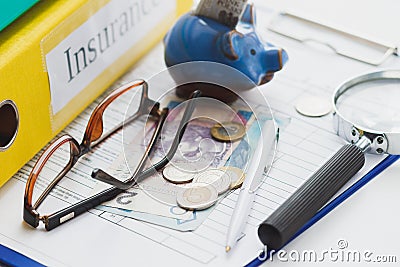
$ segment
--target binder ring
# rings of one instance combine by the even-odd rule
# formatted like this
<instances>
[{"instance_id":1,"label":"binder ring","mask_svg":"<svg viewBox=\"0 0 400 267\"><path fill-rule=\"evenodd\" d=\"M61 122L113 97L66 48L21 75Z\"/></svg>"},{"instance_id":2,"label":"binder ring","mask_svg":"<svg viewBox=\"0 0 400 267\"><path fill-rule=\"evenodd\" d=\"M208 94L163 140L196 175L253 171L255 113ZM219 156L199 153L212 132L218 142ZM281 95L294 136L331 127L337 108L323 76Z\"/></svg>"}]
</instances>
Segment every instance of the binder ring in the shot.
<instances>
[{"instance_id":1,"label":"binder ring","mask_svg":"<svg viewBox=\"0 0 400 267\"><path fill-rule=\"evenodd\" d=\"M19 126L19 116L18 109L15 103L11 100L4 100L0 102L0 126L1 124L0 131L0 152L4 152L12 145L16 138Z\"/></svg>"}]
</instances>

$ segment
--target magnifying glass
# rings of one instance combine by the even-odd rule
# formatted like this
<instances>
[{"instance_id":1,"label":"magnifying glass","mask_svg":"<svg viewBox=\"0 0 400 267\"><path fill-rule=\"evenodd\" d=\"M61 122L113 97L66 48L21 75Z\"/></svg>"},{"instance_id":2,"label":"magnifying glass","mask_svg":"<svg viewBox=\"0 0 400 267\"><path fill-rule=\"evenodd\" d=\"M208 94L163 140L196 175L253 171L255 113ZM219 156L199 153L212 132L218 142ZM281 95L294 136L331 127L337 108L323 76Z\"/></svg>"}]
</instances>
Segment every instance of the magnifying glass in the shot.
<instances>
[{"instance_id":1,"label":"magnifying glass","mask_svg":"<svg viewBox=\"0 0 400 267\"><path fill-rule=\"evenodd\" d=\"M260 240L270 249L277 250L287 243L293 235L327 203L363 166L365 162L365 153L400 155L400 70L390 70L371 73L359 76L344 83L337 88L333 96L334 116L334 126L337 134L349 142L340 149L318 170L287 200L259 226L258 233Z\"/></svg>"}]
</instances>

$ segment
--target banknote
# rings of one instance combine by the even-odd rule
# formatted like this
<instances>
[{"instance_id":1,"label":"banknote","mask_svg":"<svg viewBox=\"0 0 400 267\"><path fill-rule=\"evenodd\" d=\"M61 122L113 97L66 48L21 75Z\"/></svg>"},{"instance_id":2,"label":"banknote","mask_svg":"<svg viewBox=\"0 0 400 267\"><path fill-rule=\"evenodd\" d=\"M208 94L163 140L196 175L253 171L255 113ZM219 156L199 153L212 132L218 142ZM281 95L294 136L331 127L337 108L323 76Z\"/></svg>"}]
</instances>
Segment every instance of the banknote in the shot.
<instances>
[{"instance_id":1,"label":"banknote","mask_svg":"<svg viewBox=\"0 0 400 267\"><path fill-rule=\"evenodd\" d=\"M219 142L211 138L210 128L218 121L230 120L241 120L245 125L252 117L252 112L244 109L238 110L227 110L222 114L210 109L208 103L203 104L199 102L193 116L194 118L188 125L177 150L170 162L174 167L190 172L200 172L210 167L220 167L224 165L238 144ZM131 188L114 199L103 204L108 207L162 216L183 221L193 218L193 212L182 209L176 204L176 195L182 186L168 182L163 178L161 173L157 173L147 178L137 186ZM113 163L106 172L124 181L131 176L149 141L154 124L150 121L147 126L144 141L143 136L136 136L124 147L124 151ZM183 112L179 101L169 100L168 107L172 110L163 128L160 139L157 143L150 159L147 164L148 167L159 161L169 150L178 127ZM104 190L108 186L103 183L98 183L94 189L94 193ZM123 137L125 143L127 135Z\"/></svg>"},{"instance_id":2,"label":"banknote","mask_svg":"<svg viewBox=\"0 0 400 267\"><path fill-rule=\"evenodd\" d=\"M98 209L109 212L147 222L180 231L193 231L202 224L205 219L209 216L216 206L215 205L205 210L192 212L190 217L183 219L179 219L147 213L148 212L139 212L131 210L127 210L108 206L99 206ZM260 135L259 127L255 125L250 126L248 130L249 140L254 140L250 142L247 140L241 140L229 158L225 163L225 166L232 166L240 168L247 172L248 159L251 155L251 151L254 151L254 148ZM280 127L285 127L290 121L286 119L276 119ZM262 125L264 121L272 118L268 117L262 117L260 120ZM249 116L244 111L242 114L245 118ZM223 197L224 197L231 192L227 192Z\"/></svg>"},{"instance_id":3,"label":"banknote","mask_svg":"<svg viewBox=\"0 0 400 267\"><path fill-rule=\"evenodd\" d=\"M154 176L149 177L139 185L133 187L122 193L112 200L104 203L103 206L113 207L125 210L133 210L137 212L144 212L156 215L168 217L181 220L186 220L192 216L192 211L185 210L177 206L176 201L176 194L178 189L172 184L166 182L158 174L152 175ZM132 166L133 159L139 159L143 154L140 142L130 143L126 151L119 156L107 170L109 174L122 180L125 180L131 177L132 171L128 166L127 161L130 161L130 166ZM96 184L93 194L103 191L110 186L100 182ZM128 160L126 160L125 153L129 154L130 156Z\"/></svg>"},{"instance_id":4,"label":"banknote","mask_svg":"<svg viewBox=\"0 0 400 267\"><path fill-rule=\"evenodd\" d=\"M126 210L107 206L101 205L95 208L97 209L108 212L126 217L131 218L153 224L180 231L193 231L203 223L203 222L209 215L212 212L213 208L201 211L195 211L191 213L191 217L187 218L186 220L170 218L170 217L161 216L144 212L139 212L130 210Z\"/></svg>"},{"instance_id":5,"label":"banknote","mask_svg":"<svg viewBox=\"0 0 400 267\"><path fill-rule=\"evenodd\" d=\"M240 16L246 4L247 0L203 0L199 2L199 3L195 11L195 15L203 16L208 17L217 21L232 28L233 28L237 25Z\"/></svg>"},{"instance_id":6,"label":"banknote","mask_svg":"<svg viewBox=\"0 0 400 267\"><path fill-rule=\"evenodd\" d=\"M170 162L174 167L190 172L200 172L211 167L215 168L223 166L229 158L237 144L233 143L218 142L211 137L210 130L215 123L216 118L212 119L204 114L214 114L217 112L203 111L197 110L195 115L201 114L201 116L196 116L188 125L180 143L177 151ZM163 178L161 173L157 173L152 176L147 178L137 186L130 189L116 198L103 204L107 206L122 209L148 213L172 218L182 220L186 220L192 216L192 212L184 210L176 205L176 194L182 189L182 185L174 184L167 181ZM137 135L125 149L124 153L113 163L108 172L124 180L130 177L137 164L137 160L142 155L146 145L149 140L141 143L141 137ZM156 145L151 158L148 163L148 167L159 161L167 152L172 143L180 121L180 113L175 111L168 119L163 129L160 140ZM252 112L245 110L240 110L232 114L228 113L224 116L218 118L218 120L232 120L238 117L245 123L252 117ZM168 107L176 107L177 103L174 101L170 101ZM95 190L102 190L100 183ZM146 134L144 139L149 139L150 134ZM197 105L198 109L202 109L202 105ZM148 127L149 132L152 127Z\"/></svg>"},{"instance_id":7,"label":"banknote","mask_svg":"<svg viewBox=\"0 0 400 267\"><path fill-rule=\"evenodd\" d=\"M240 121L246 125L247 131L247 137L238 142L226 143L216 141L211 138L210 129L215 122L200 112L204 116L198 116L189 124L176 154L170 161L175 167L184 169L188 171L200 171L208 167L232 166L240 168L245 171L253 148L259 136L259 125L253 124L254 120L253 112L240 106L234 106L235 114L224 117L219 117L218 120ZM176 205L176 195L181 186L166 181L161 174L156 174L142 181L140 185L130 189L113 200L106 203L98 208L105 211L140 220L181 231L191 231L196 229L208 216L212 211L214 207L201 211L186 211ZM136 161L134 159L140 158L148 141L146 136L144 143L137 135L125 149L125 153L120 155L108 171L123 180L130 177ZM165 154L172 141L180 116L180 112L172 112L172 116L168 117L161 139L158 143L149 164L152 164ZM170 109L177 108L179 102L170 101L168 105ZM272 118L267 115L259 118L261 122ZM207 110L208 114L213 114L216 110ZM149 125L146 131L150 131L153 125ZM101 186L96 190L102 190Z\"/></svg>"},{"instance_id":8,"label":"banknote","mask_svg":"<svg viewBox=\"0 0 400 267\"><path fill-rule=\"evenodd\" d=\"M173 166L184 171L191 172L198 172L210 167L219 167L224 163L231 153L233 147L231 143L218 142L211 137L210 130L216 122L205 118L198 118L191 121L186 130L178 147L179 148L170 162ZM179 124L179 120L169 121L164 130L162 142L159 142L154 153L156 158L161 158L166 152L171 145L173 140L175 131Z\"/></svg>"}]
</instances>

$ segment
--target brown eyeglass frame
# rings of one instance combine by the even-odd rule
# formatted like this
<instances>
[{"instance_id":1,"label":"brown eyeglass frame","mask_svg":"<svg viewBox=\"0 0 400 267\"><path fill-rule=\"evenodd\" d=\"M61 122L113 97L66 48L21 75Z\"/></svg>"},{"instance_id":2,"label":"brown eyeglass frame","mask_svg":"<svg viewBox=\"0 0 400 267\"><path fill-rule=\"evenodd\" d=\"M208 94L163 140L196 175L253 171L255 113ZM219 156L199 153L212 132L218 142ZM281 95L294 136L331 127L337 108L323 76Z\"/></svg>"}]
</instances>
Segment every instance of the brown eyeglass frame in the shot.
<instances>
[{"instance_id":1,"label":"brown eyeglass frame","mask_svg":"<svg viewBox=\"0 0 400 267\"><path fill-rule=\"evenodd\" d=\"M79 159L109 137L118 131L125 125L130 123L141 116L146 115L157 118L158 120L149 143L132 177L127 180L127 182L141 180L151 175L165 166L175 153L185 131L187 125L194 110L194 101L190 101L185 110L172 146L165 157L149 168L142 172L146 161L152 151L159 136L168 113L168 108L159 109L160 104L148 98L148 84L143 80L136 80L120 87L111 92L93 111L88 122L81 145L74 138L69 135L64 135L53 141L40 157L34 166L27 180L24 196L23 217L24 221L33 227L37 228L41 220L44 224L46 230L50 231L65 222L75 217L104 202L112 199L125 190L114 186L95 195L80 201L50 215L39 215L38 208L51 191L58 183L72 168ZM141 99L138 111L125 121L117 125L107 133L103 135L103 114L107 107L117 98L128 91L139 86L143 86ZM35 183L39 175L47 161L53 154L58 149L67 143L70 145L70 158L68 163L63 169L45 189L32 206L32 197ZM195 98L200 96L200 91L195 91L190 98Z\"/></svg>"}]
</instances>

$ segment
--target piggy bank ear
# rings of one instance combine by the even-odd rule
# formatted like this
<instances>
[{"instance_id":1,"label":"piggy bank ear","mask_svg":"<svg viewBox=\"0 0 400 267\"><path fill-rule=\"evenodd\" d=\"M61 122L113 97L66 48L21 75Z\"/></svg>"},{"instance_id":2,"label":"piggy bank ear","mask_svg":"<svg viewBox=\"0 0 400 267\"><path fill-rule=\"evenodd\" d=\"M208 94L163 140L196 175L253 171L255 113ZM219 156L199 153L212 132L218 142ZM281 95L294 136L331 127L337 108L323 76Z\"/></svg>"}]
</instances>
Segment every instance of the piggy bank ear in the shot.
<instances>
[{"instance_id":1,"label":"piggy bank ear","mask_svg":"<svg viewBox=\"0 0 400 267\"><path fill-rule=\"evenodd\" d=\"M244 10L240 19L240 21L244 23L253 25L253 27L256 23L256 18L254 4L247 4L245 10Z\"/></svg>"},{"instance_id":2,"label":"piggy bank ear","mask_svg":"<svg viewBox=\"0 0 400 267\"><path fill-rule=\"evenodd\" d=\"M238 59L238 57L237 40L241 37L240 33L234 30L227 32L222 36L221 44L221 48L223 52L226 57L232 60L234 60Z\"/></svg>"}]
</instances>

